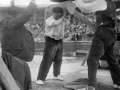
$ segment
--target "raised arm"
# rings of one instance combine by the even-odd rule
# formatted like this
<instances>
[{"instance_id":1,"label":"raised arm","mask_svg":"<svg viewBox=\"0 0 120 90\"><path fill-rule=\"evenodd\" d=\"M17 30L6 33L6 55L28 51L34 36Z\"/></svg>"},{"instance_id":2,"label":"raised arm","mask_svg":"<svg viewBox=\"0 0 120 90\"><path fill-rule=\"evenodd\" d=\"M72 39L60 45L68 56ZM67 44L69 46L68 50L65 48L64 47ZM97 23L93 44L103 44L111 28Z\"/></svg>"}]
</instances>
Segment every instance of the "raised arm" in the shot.
<instances>
[{"instance_id":1,"label":"raised arm","mask_svg":"<svg viewBox=\"0 0 120 90\"><path fill-rule=\"evenodd\" d=\"M32 1L31 1L23 13L22 13L15 18L9 20L7 24L8 26L12 28L17 29L19 28L27 22L31 17L34 13L35 9L36 11L37 5Z\"/></svg>"}]
</instances>

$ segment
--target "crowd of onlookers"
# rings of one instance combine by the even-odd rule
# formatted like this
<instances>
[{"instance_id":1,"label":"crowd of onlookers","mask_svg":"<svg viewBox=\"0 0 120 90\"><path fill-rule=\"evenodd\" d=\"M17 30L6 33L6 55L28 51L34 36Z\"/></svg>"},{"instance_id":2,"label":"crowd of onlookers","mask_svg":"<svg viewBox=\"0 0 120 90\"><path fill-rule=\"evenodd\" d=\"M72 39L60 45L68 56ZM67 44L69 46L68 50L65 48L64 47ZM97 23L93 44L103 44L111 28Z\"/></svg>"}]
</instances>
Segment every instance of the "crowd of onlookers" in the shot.
<instances>
[{"instance_id":1,"label":"crowd of onlookers","mask_svg":"<svg viewBox=\"0 0 120 90\"><path fill-rule=\"evenodd\" d=\"M77 21L77 19L69 25L66 25L65 30L64 42L65 41L92 41L92 39L94 32L93 28L91 28L86 24L79 21ZM45 28L44 21L42 21L36 24L28 22L26 25L28 29L33 35L35 41L37 42L44 41L45 33ZM95 18L95 17L94 13L86 14L83 13L84 16L89 19L94 23L96 19ZM119 10L119 14L117 11L117 17L120 18L120 11ZM119 25L119 33L120 31L120 20L118 19Z\"/></svg>"},{"instance_id":2,"label":"crowd of onlookers","mask_svg":"<svg viewBox=\"0 0 120 90\"><path fill-rule=\"evenodd\" d=\"M77 22L78 21L71 23L70 25L66 25L65 30L65 34L64 41L82 41L80 40L85 41L90 41L91 39L87 37L89 36L90 37L91 35L91 38L94 33L91 28L89 28L85 23ZM35 41L37 42L44 41L44 38L45 34L44 36L45 31L45 27L44 22L42 23L38 23L40 24L36 23L38 24L28 23L27 22L26 26L28 29L33 35ZM89 19L94 20L92 15L87 15L86 17Z\"/></svg>"},{"instance_id":3,"label":"crowd of onlookers","mask_svg":"<svg viewBox=\"0 0 120 90\"><path fill-rule=\"evenodd\" d=\"M84 41L82 40L87 41L87 36L89 35L93 35L94 33L91 28L86 25L86 24L79 22L78 23L74 23L67 26L66 25L65 32L65 36L64 40L67 41L82 41L80 40Z\"/></svg>"}]
</instances>

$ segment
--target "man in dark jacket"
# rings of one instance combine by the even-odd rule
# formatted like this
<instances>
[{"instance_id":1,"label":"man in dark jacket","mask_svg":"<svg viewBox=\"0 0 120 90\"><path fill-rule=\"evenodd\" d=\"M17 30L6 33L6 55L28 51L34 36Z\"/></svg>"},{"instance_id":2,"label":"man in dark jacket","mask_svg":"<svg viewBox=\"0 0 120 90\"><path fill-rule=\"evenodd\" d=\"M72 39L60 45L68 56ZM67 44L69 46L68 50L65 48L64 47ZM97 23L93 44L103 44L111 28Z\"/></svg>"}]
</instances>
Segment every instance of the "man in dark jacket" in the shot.
<instances>
[{"instance_id":1,"label":"man in dark jacket","mask_svg":"<svg viewBox=\"0 0 120 90\"><path fill-rule=\"evenodd\" d=\"M28 65L25 61L31 61L33 57L34 49L34 42L30 32L28 32L24 25L31 17L36 9L37 7L36 3L35 5L35 0L31 0L31 1L23 13L19 14L17 13L19 12L15 11L19 9L15 7L9 8L6 14L7 14L6 18L0 22L1 29L0 34L0 41L1 41L0 45L2 49L2 56L0 52L0 55L8 68L8 69L12 75L20 89L21 90L30 90L32 86L31 85L31 76L30 69ZM2 90L7 90L4 87L0 79L0 85L2 88ZM1 52L1 48L0 50Z\"/></svg>"},{"instance_id":2,"label":"man in dark jacket","mask_svg":"<svg viewBox=\"0 0 120 90\"><path fill-rule=\"evenodd\" d=\"M21 90L31 90L32 88L31 76L30 69L27 63L23 60L15 57L8 53L3 51L2 54L2 58L5 64L13 77L15 81L20 89ZM7 90L4 86L2 81L0 79L0 85L2 89L3 90Z\"/></svg>"},{"instance_id":3,"label":"man in dark jacket","mask_svg":"<svg viewBox=\"0 0 120 90\"><path fill-rule=\"evenodd\" d=\"M35 48L34 41L32 35L26 28L24 25L32 16L37 7L35 3L33 1L35 0L31 0L31 2L24 11L23 13L18 12L20 11L19 8L18 8L14 6L9 7L6 13L6 17L5 18L2 22L1 25L2 23L1 32L2 38L1 40L2 50L7 52L16 57L22 59L26 61L31 61L33 59Z\"/></svg>"},{"instance_id":4,"label":"man in dark jacket","mask_svg":"<svg viewBox=\"0 0 120 90\"><path fill-rule=\"evenodd\" d=\"M75 3L78 8L83 12L86 13L95 12L96 14L96 30L92 43L89 53L87 61L88 67L88 77L89 81L88 83L88 87L83 89L77 89L80 90L97 90L97 84L96 79L97 69L99 65L99 60L101 57L101 56L105 54L107 58L108 66L109 64L110 71L114 86L114 88L116 88L120 89L120 69L119 64L115 58L114 54L113 53L113 47L116 40L117 35L116 32L115 27L116 29L116 9L115 4L111 1L113 0L75 0ZM70 7L69 10L71 10Z\"/></svg>"}]
</instances>

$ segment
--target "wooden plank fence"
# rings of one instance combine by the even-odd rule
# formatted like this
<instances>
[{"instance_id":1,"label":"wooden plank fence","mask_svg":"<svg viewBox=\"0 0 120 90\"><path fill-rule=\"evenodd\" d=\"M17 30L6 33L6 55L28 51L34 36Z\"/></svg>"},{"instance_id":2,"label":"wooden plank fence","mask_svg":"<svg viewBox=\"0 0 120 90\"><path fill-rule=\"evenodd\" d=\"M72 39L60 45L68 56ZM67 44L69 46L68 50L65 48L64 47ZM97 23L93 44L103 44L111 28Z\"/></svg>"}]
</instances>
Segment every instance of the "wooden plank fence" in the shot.
<instances>
[{"instance_id":1,"label":"wooden plank fence","mask_svg":"<svg viewBox=\"0 0 120 90\"><path fill-rule=\"evenodd\" d=\"M66 52L75 52L77 57L78 56L80 55L78 54L82 54L86 55L87 54L89 50L91 45L91 41L84 41L86 42L82 41L77 41L79 42L64 42L63 45L63 51ZM44 42L40 42L36 44L35 56L36 55L42 55L44 50ZM117 41L114 46L114 52L118 55L120 55L120 41Z\"/></svg>"}]
</instances>

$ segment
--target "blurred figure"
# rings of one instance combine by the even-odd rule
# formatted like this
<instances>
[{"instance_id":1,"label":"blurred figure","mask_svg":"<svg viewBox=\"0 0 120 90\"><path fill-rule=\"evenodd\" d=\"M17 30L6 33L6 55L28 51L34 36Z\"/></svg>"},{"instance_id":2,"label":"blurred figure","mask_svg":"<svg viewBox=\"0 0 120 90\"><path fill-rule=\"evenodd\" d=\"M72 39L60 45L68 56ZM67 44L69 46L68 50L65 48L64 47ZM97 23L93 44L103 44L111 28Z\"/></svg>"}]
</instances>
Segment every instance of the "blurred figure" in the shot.
<instances>
[{"instance_id":1,"label":"blurred figure","mask_svg":"<svg viewBox=\"0 0 120 90\"><path fill-rule=\"evenodd\" d=\"M10 7L6 13L6 17L0 23L1 30L0 33L0 40L1 42L0 47L0 51L2 47L2 53L0 55L8 68L8 69L12 75L20 89L21 90L30 90L32 88L31 77L30 69L28 65L25 61L29 61L30 57L27 54L25 50L27 49L32 52L33 54L34 52L34 50L30 50L28 49L31 49L27 44L31 43L33 44L32 49L35 49L34 48L34 42L32 42L31 33L27 31L24 25L30 18L36 9L37 7L35 3L35 0L31 0L31 1L23 13L18 13L18 8L16 9L15 7L14 9ZM0 80L0 83L2 90L6 90L2 82ZM14 5L13 3L12 5ZM26 47L27 45L28 47Z\"/></svg>"},{"instance_id":2,"label":"blurred figure","mask_svg":"<svg viewBox=\"0 0 120 90\"><path fill-rule=\"evenodd\" d=\"M34 40L32 36L31 32L28 31L24 25L32 16L33 15L35 10L36 10L36 6L35 4L31 2L22 14L20 10L18 7L14 6L14 2L12 0L11 4L11 8L10 6L6 12L6 15L3 21L2 20L2 25L1 36L2 34L1 42L1 46L3 51L7 52L16 57L22 59L26 61L31 61L33 59L35 48Z\"/></svg>"},{"instance_id":3,"label":"blurred figure","mask_svg":"<svg viewBox=\"0 0 120 90\"><path fill-rule=\"evenodd\" d=\"M10 4L11 2L11 6L15 6L15 0L11 0Z\"/></svg>"}]
</instances>

